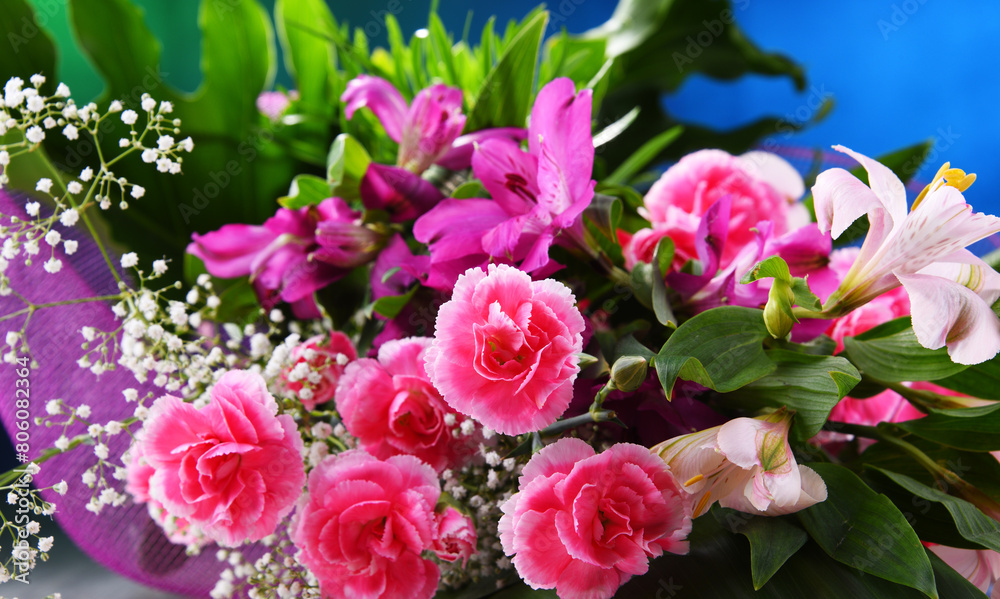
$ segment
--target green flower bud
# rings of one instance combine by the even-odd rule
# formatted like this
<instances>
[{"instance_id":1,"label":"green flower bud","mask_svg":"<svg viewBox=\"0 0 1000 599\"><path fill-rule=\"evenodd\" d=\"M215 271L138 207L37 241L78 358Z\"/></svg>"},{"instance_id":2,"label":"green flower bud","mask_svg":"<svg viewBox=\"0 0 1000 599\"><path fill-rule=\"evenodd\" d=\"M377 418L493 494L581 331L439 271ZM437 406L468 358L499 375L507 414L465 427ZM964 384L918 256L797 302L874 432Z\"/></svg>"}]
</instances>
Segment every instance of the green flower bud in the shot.
<instances>
[{"instance_id":1,"label":"green flower bud","mask_svg":"<svg viewBox=\"0 0 1000 599\"><path fill-rule=\"evenodd\" d=\"M640 387L647 377L648 369L648 360L640 356L622 356L615 361L611 368L611 381L615 389L627 392L634 391Z\"/></svg>"},{"instance_id":2,"label":"green flower bud","mask_svg":"<svg viewBox=\"0 0 1000 599\"><path fill-rule=\"evenodd\" d=\"M765 326L772 337L779 339L784 338L789 334L796 320L792 313L791 307L794 300L794 294L789 284L779 279L774 279L764 311Z\"/></svg>"}]
</instances>

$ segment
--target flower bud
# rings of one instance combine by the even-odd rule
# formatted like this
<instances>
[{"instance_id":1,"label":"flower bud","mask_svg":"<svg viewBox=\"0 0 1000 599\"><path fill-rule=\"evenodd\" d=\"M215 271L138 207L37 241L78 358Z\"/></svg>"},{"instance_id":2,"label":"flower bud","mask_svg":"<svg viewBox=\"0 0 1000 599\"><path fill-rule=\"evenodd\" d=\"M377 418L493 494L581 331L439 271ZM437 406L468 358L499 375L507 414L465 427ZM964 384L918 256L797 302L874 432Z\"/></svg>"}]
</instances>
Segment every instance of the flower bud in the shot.
<instances>
[{"instance_id":1,"label":"flower bud","mask_svg":"<svg viewBox=\"0 0 1000 599\"><path fill-rule=\"evenodd\" d=\"M791 306L794 300L794 294L789 283L779 279L774 279L764 311L764 319L767 330L776 339L785 338L790 332L796 320L792 313Z\"/></svg>"},{"instance_id":2,"label":"flower bud","mask_svg":"<svg viewBox=\"0 0 1000 599\"><path fill-rule=\"evenodd\" d=\"M632 392L639 388L647 378L648 368L648 360L640 356L622 356L615 361L611 368L611 381L615 389L627 392Z\"/></svg>"}]
</instances>

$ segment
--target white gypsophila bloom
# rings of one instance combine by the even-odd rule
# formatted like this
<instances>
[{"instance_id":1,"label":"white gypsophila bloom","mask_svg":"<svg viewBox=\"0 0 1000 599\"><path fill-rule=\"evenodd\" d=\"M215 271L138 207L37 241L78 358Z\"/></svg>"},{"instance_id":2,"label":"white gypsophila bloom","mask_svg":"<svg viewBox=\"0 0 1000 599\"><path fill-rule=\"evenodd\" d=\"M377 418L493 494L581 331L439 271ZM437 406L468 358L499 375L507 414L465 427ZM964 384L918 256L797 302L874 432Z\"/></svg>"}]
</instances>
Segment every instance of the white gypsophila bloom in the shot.
<instances>
[{"instance_id":1,"label":"white gypsophila bloom","mask_svg":"<svg viewBox=\"0 0 1000 599\"><path fill-rule=\"evenodd\" d=\"M79 219L79 214L76 210L71 208L63 212L60 216L59 220L62 225L66 227L71 227L77 223ZM80 183L75 183L78 185Z\"/></svg>"},{"instance_id":2,"label":"white gypsophila bloom","mask_svg":"<svg viewBox=\"0 0 1000 599\"><path fill-rule=\"evenodd\" d=\"M187 303L192 305L196 304L199 300L199 292L197 288L191 288L186 295L185 299Z\"/></svg>"},{"instance_id":3,"label":"white gypsophila bloom","mask_svg":"<svg viewBox=\"0 0 1000 599\"><path fill-rule=\"evenodd\" d=\"M61 436L55 441L54 445L58 450L64 451L68 449L70 442L68 438L65 435Z\"/></svg>"},{"instance_id":4,"label":"white gypsophila bloom","mask_svg":"<svg viewBox=\"0 0 1000 599\"><path fill-rule=\"evenodd\" d=\"M32 462L27 464L24 471L28 474L32 476L37 475L41 468L38 464Z\"/></svg>"},{"instance_id":5,"label":"white gypsophila bloom","mask_svg":"<svg viewBox=\"0 0 1000 599\"><path fill-rule=\"evenodd\" d=\"M169 171L173 162L168 158L164 157L156 160L157 171L165 173Z\"/></svg>"},{"instance_id":6,"label":"white gypsophila bloom","mask_svg":"<svg viewBox=\"0 0 1000 599\"><path fill-rule=\"evenodd\" d=\"M18 501L18 496L15 492L11 491L13 492L9 492L7 496L7 500L8 504L12 505L16 505Z\"/></svg>"},{"instance_id":7,"label":"white gypsophila bloom","mask_svg":"<svg viewBox=\"0 0 1000 599\"><path fill-rule=\"evenodd\" d=\"M147 419L149 414L149 408L140 405L135 408L133 416L139 420L143 421Z\"/></svg>"},{"instance_id":8,"label":"white gypsophila bloom","mask_svg":"<svg viewBox=\"0 0 1000 599\"><path fill-rule=\"evenodd\" d=\"M53 486L53 491L60 495L65 495L68 490L68 485L65 480L61 480L60 482Z\"/></svg>"},{"instance_id":9,"label":"white gypsophila bloom","mask_svg":"<svg viewBox=\"0 0 1000 599\"><path fill-rule=\"evenodd\" d=\"M62 261L54 257L47 260L43 263L43 269L47 272L51 274L56 274L61 270L62 266Z\"/></svg>"},{"instance_id":10,"label":"white gypsophila bloom","mask_svg":"<svg viewBox=\"0 0 1000 599\"><path fill-rule=\"evenodd\" d=\"M37 88L44 84L46 80L45 76L36 73L32 75L29 79L32 85Z\"/></svg>"},{"instance_id":11,"label":"white gypsophila bloom","mask_svg":"<svg viewBox=\"0 0 1000 599\"><path fill-rule=\"evenodd\" d=\"M4 150L0 150L0 166L7 166L10 162L10 156L8 151Z\"/></svg>"},{"instance_id":12,"label":"white gypsophila bloom","mask_svg":"<svg viewBox=\"0 0 1000 599\"><path fill-rule=\"evenodd\" d=\"M53 546L54 541L54 537L48 536L50 537L40 538L38 542L38 549L42 552L47 552L51 550Z\"/></svg>"},{"instance_id":13,"label":"white gypsophila bloom","mask_svg":"<svg viewBox=\"0 0 1000 599\"><path fill-rule=\"evenodd\" d=\"M24 251L29 255L37 255L40 250L39 245L37 239L32 239L24 244Z\"/></svg>"},{"instance_id":14,"label":"white gypsophila bloom","mask_svg":"<svg viewBox=\"0 0 1000 599\"><path fill-rule=\"evenodd\" d=\"M75 180L67 183L67 191L71 194L76 195L82 192L83 188L81 183Z\"/></svg>"},{"instance_id":15,"label":"white gypsophila bloom","mask_svg":"<svg viewBox=\"0 0 1000 599\"><path fill-rule=\"evenodd\" d=\"M40 530L40 523L36 521L29 521L25 527L25 528L29 534L37 534Z\"/></svg>"},{"instance_id":16,"label":"white gypsophila bloom","mask_svg":"<svg viewBox=\"0 0 1000 599\"><path fill-rule=\"evenodd\" d=\"M168 101L161 101L159 111L164 114L169 114L173 112L173 104Z\"/></svg>"},{"instance_id":17,"label":"white gypsophila bloom","mask_svg":"<svg viewBox=\"0 0 1000 599\"><path fill-rule=\"evenodd\" d=\"M109 106L108 111L110 113L116 113L122 111L123 107L122 103L118 100L114 100Z\"/></svg>"},{"instance_id":18,"label":"white gypsophila bloom","mask_svg":"<svg viewBox=\"0 0 1000 599\"><path fill-rule=\"evenodd\" d=\"M156 150L150 149L145 149L141 154L141 160L145 163L151 163L156 162L159 155Z\"/></svg>"},{"instance_id":19,"label":"white gypsophila bloom","mask_svg":"<svg viewBox=\"0 0 1000 599\"><path fill-rule=\"evenodd\" d=\"M142 187L137 185L133 185L132 189L130 194L133 198L138 199L143 197L145 193L145 189Z\"/></svg>"},{"instance_id":20,"label":"white gypsophila bloom","mask_svg":"<svg viewBox=\"0 0 1000 599\"><path fill-rule=\"evenodd\" d=\"M41 178L37 181L35 190L40 191L44 193L49 193L52 187L53 181L49 178Z\"/></svg>"},{"instance_id":21,"label":"white gypsophila bloom","mask_svg":"<svg viewBox=\"0 0 1000 599\"><path fill-rule=\"evenodd\" d=\"M121 266L125 268L130 268L136 266L138 263L138 255L134 252L128 252L121 257Z\"/></svg>"},{"instance_id":22,"label":"white gypsophila bloom","mask_svg":"<svg viewBox=\"0 0 1000 599\"><path fill-rule=\"evenodd\" d=\"M173 147L175 141L173 137L168 135L163 135L157 138L157 147L161 152L165 152L169 150Z\"/></svg>"},{"instance_id":23,"label":"white gypsophila bloom","mask_svg":"<svg viewBox=\"0 0 1000 599\"><path fill-rule=\"evenodd\" d=\"M46 413L50 415L57 415L62 413L61 403L60 400L54 399L46 402L45 409Z\"/></svg>"},{"instance_id":24,"label":"white gypsophila bloom","mask_svg":"<svg viewBox=\"0 0 1000 599\"><path fill-rule=\"evenodd\" d=\"M84 182L88 182L94 177L94 173L92 168L88 166L82 170L79 179Z\"/></svg>"},{"instance_id":25,"label":"white gypsophila bloom","mask_svg":"<svg viewBox=\"0 0 1000 599\"><path fill-rule=\"evenodd\" d=\"M89 405L85 404L81 404L75 411L77 416L81 418L88 418L91 414L91 409Z\"/></svg>"},{"instance_id":26,"label":"white gypsophila bloom","mask_svg":"<svg viewBox=\"0 0 1000 599\"><path fill-rule=\"evenodd\" d=\"M58 230L52 229L45 234L44 241L50 246L56 246L61 240L61 235Z\"/></svg>"},{"instance_id":27,"label":"white gypsophila bloom","mask_svg":"<svg viewBox=\"0 0 1000 599\"><path fill-rule=\"evenodd\" d=\"M43 126L47 129L51 129L57 126L57 121L51 117L47 117L43 122Z\"/></svg>"},{"instance_id":28,"label":"white gypsophila bloom","mask_svg":"<svg viewBox=\"0 0 1000 599\"><path fill-rule=\"evenodd\" d=\"M7 345L12 347L16 345L19 341L20 336L18 332L14 331L8 331L5 337L5 341Z\"/></svg>"},{"instance_id":29,"label":"white gypsophila bloom","mask_svg":"<svg viewBox=\"0 0 1000 599\"><path fill-rule=\"evenodd\" d=\"M189 315L188 322L192 328L199 328L202 322L202 317L200 313L196 312Z\"/></svg>"},{"instance_id":30,"label":"white gypsophila bloom","mask_svg":"<svg viewBox=\"0 0 1000 599\"><path fill-rule=\"evenodd\" d=\"M269 314L269 318L272 322L276 323L280 323L284 321L284 315L280 310L275 308L271 310Z\"/></svg>"},{"instance_id":31,"label":"white gypsophila bloom","mask_svg":"<svg viewBox=\"0 0 1000 599\"><path fill-rule=\"evenodd\" d=\"M214 308L218 308L221 303L219 296L211 295L206 299L206 303L207 307L214 309Z\"/></svg>"},{"instance_id":32,"label":"white gypsophila bloom","mask_svg":"<svg viewBox=\"0 0 1000 599\"><path fill-rule=\"evenodd\" d=\"M128 472L127 469L120 467L116 467L112 476L116 480L126 480L128 476Z\"/></svg>"},{"instance_id":33,"label":"white gypsophila bloom","mask_svg":"<svg viewBox=\"0 0 1000 599\"><path fill-rule=\"evenodd\" d=\"M130 146L131 145L131 141L129 139L125 138L120 138L119 141L119 147L122 148L126 148Z\"/></svg>"},{"instance_id":34,"label":"white gypsophila bloom","mask_svg":"<svg viewBox=\"0 0 1000 599\"><path fill-rule=\"evenodd\" d=\"M161 259L154 261L152 266L154 274L161 275L167 272L168 266L166 260Z\"/></svg>"},{"instance_id":35,"label":"white gypsophila bloom","mask_svg":"<svg viewBox=\"0 0 1000 599\"><path fill-rule=\"evenodd\" d=\"M137 401L138 397L138 393L136 389L132 388L128 388L123 391L123 396L127 402L133 402Z\"/></svg>"},{"instance_id":36,"label":"white gypsophila bloom","mask_svg":"<svg viewBox=\"0 0 1000 599\"><path fill-rule=\"evenodd\" d=\"M71 99L68 104L64 107L61 113L65 119L74 119L78 118L78 109Z\"/></svg>"},{"instance_id":37,"label":"white gypsophila bloom","mask_svg":"<svg viewBox=\"0 0 1000 599\"><path fill-rule=\"evenodd\" d=\"M107 210L110 208L111 204L109 197L105 197L100 200L99 207L103 210Z\"/></svg>"},{"instance_id":38,"label":"white gypsophila bloom","mask_svg":"<svg viewBox=\"0 0 1000 599\"><path fill-rule=\"evenodd\" d=\"M109 452L108 447L104 444L99 444L94 447L94 453L99 459L104 460L108 459Z\"/></svg>"},{"instance_id":39,"label":"white gypsophila bloom","mask_svg":"<svg viewBox=\"0 0 1000 599\"><path fill-rule=\"evenodd\" d=\"M28 111L35 113L41 112L44 109L45 105L44 99L41 97L36 95L29 98L26 104Z\"/></svg>"},{"instance_id":40,"label":"white gypsophila bloom","mask_svg":"<svg viewBox=\"0 0 1000 599\"><path fill-rule=\"evenodd\" d=\"M172 162L169 166L168 172L171 174L177 174L181 172L181 166L180 162Z\"/></svg>"},{"instance_id":41,"label":"white gypsophila bloom","mask_svg":"<svg viewBox=\"0 0 1000 599\"><path fill-rule=\"evenodd\" d=\"M78 242L75 240L66 240L63 242L64 250L67 255L72 255L77 251L78 247Z\"/></svg>"},{"instance_id":42,"label":"white gypsophila bloom","mask_svg":"<svg viewBox=\"0 0 1000 599\"><path fill-rule=\"evenodd\" d=\"M129 109L122 112L121 117L123 123L130 126L135 124L139 115L133 110Z\"/></svg>"},{"instance_id":43,"label":"white gypsophila bloom","mask_svg":"<svg viewBox=\"0 0 1000 599\"><path fill-rule=\"evenodd\" d=\"M36 125L29 128L25 134L26 139L30 142L34 144L41 143L45 138L45 134L44 130L40 127Z\"/></svg>"},{"instance_id":44,"label":"white gypsophila bloom","mask_svg":"<svg viewBox=\"0 0 1000 599\"><path fill-rule=\"evenodd\" d=\"M63 83L59 83L55 92L55 97L68 98L71 94L70 89L67 85Z\"/></svg>"},{"instance_id":45,"label":"white gypsophila bloom","mask_svg":"<svg viewBox=\"0 0 1000 599\"><path fill-rule=\"evenodd\" d=\"M30 202L25 205L25 210L28 215L33 217L37 217L39 213L40 205L38 202Z\"/></svg>"},{"instance_id":46,"label":"white gypsophila bloom","mask_svg":"<svg viewBox=\"0 0 1000 599\"><path fill-rule=\"evenodd\" d=\"M79 133L77 127L71 124L67 124L62 131L63 135L70 140L77 140L79 137Z\"/></svg>"},{"instance_id":47,"label":"white gypsophila bloom","mask_svg":"<svg viewBox=\"0 0 1000 599\"><path fill-rule=\"evenodd\" d=\"M192 137L187 137L178 144L180 148L189 153L193 151L194 147L194 143Z\"/></svg>"},{"instance_id":48,"label":"white gypsophila bloom","mask_svg":"<svg viewBox=\"0 0 1000 599\"><path fill-rule=\"evenodd\" d=\"M149 112L155 109L156 105L156 101L151 98L149 94L143 94L141 101L141 108L145 111Z\"/></svg>"},{"instance_id":49,"label":"white gypsophila bloom","mask_svg":"<svg viewBox=\"0 0 1000 599\"><path fill-rule=\"evenodd\" d=\"M90 437L96 438L102 433L103 429L101 425L96 423L88 426L87 432Z\"/></svg>"}]
</instances>

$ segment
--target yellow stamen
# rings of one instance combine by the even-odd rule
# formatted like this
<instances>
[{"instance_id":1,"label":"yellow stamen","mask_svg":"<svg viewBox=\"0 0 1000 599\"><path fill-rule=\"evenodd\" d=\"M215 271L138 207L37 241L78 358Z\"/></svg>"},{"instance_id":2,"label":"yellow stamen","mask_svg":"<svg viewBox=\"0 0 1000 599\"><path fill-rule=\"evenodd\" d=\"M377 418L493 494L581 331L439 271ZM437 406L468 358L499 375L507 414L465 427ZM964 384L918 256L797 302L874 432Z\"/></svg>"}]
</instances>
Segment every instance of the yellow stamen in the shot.
<instances>
[{"instance_id":1,"label":"yellow stamen","mask_svg":"<svg viewBox=\"0 0 1000 599\"><path fill-rule=\"evenodd\" d=\"M682 485L686 487L705 479L703 475L699 473L691 478Z\"/></svg>"},{"instance_id":2,"label":"yellow stamen","mask_svg":"<svg viewBox=\"0 0 1000 599\"><path fill-rule=\"evenodd\" d=\"M694 513L694 517L701 515L708 504L710 500L711 495L711 491L709 490L702 497L695 508Z\"/></svg>"},{"instance_id":3,"label":"yellow stamen","mask_svg":"<svg viewBox=\"0 0 1000 599\"><path fill-rule=\"evenodd\" d=\"M950 186L955 188L964 193L972 184L976 179L976 175L956 168L950 168L950 163L946 162L942 166L937 172L930 183L922 190L915 200L911 208L911 211L917 208L928 193L935 191L944 186Z\"/></svg>"}]
</instances>

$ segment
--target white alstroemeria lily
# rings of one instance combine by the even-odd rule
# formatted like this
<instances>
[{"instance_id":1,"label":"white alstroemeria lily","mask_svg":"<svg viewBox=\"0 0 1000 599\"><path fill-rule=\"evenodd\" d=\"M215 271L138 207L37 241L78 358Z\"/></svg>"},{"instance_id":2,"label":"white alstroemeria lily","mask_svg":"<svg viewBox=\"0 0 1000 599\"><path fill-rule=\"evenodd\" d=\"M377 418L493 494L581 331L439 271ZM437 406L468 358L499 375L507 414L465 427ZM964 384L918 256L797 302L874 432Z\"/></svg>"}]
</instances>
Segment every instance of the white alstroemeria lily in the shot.
<instances>
[{"instance_id":1,"label":"white alstroemeria lily","mask_svg":"<svg viewBox=\"0 0 1000 599\"><path fill-rule=\"evenodd\" d=\"M777 516L795 512L827 499L827 490L824 481L814 470L797 464L788 443L788 432L793 414L783 409L766 416L755 418L736 418L723 425L664 441L650 449L667 463L684 490L692 495L694 518L704 513L717 501L724 507L758 515Z\"/></svg>"},{"instance_id":2,"label":"white alstroemeria lily","mask_svg":"<svg viewBox=\"0 0 1000 599\"><path fill-rule=\"evenodd\" d=\"M910 296L913 327L920 344L932 350L947 346L952 361L962 364L976 364L992 358L1000 351L1000 321L990 308L1000 295L1000 275L964 247L1000 231L1000 217L972 212L962 193L975 181L975 175L944 165L907 212L905 187L892 171L876 161L842 146L833 146L837 150L852 156L867 170L870 186L865 185L844 169L834 168L820 173L812 190L819 229L838 237L857 219L867 213L870 228L856 260L839 287L824 303L823 314L829 317L845 314L887 291L902 285Z\"/></svg>"}]
</instances>

